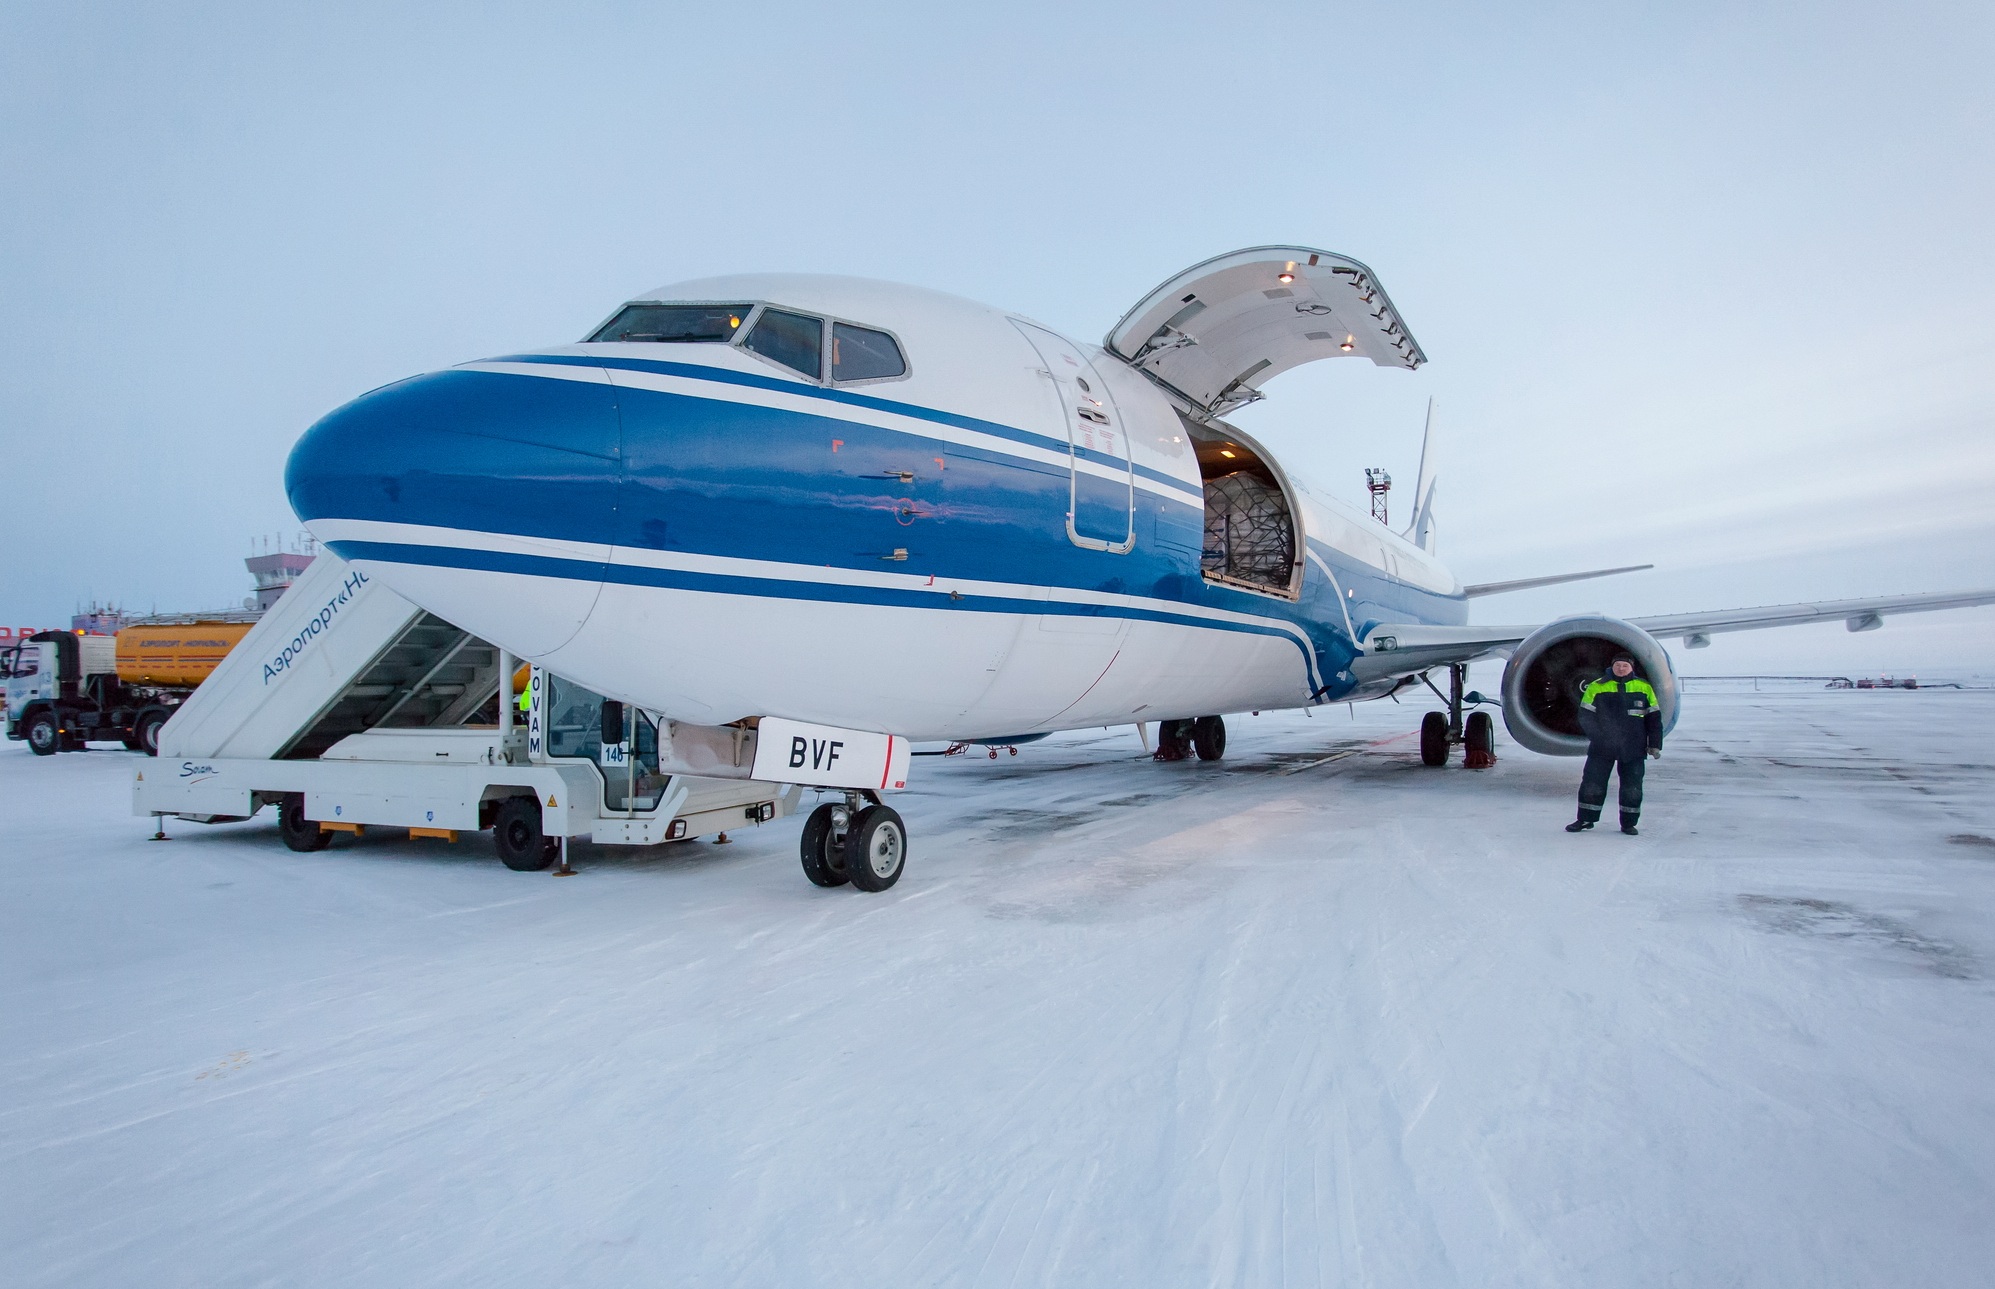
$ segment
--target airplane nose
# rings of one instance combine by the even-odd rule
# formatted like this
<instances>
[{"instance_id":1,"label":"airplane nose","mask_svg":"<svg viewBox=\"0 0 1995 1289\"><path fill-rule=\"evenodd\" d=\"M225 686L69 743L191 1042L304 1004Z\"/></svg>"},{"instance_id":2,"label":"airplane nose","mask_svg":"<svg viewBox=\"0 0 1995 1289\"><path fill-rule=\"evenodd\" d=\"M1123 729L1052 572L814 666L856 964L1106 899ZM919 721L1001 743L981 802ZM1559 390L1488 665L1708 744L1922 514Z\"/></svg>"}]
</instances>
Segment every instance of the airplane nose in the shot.
<instances>
[{"instance_id":1,"label":"airplane nose","mask_svg":"<svg viewBox=\"0 0 1995 1289\"><path fill-rule=\"evenodd\" d=\"M613 538L620 471L617 393L599 367L550 366L547 376L520 372L521 363L508 370L459 368L416 377L365 394L316 422L299 440L286 463L287 498L301 521L335 555L375 571L406 597L470 631L490 607L454 603L460 588L474 586L486 597L518 589L492 579L531 575L593 600ZM579 619L551 625L549 638L513 645L523 655L549 648L572 635ZM434 576L446 569L479 571L492 577ZM448 613L438 597L454 599Z\"/></svg>"},{"instance_id":2,"label":"airplane nose","mask_svg":"<svg viewBox=\"0 0 1995 1289\"><path fill-rule=\"evenodd\" d=\"M615 391L598 368L565 368L562 379L458 369L416 377L371 392L341 407L312 426L293 449L286 467L286 492L295 512L309 527L317 520L334 519L524 533L608 542L617 476L618 424ZM593 379L572 379L584 371Z\"/></svg>"}]
</instances>

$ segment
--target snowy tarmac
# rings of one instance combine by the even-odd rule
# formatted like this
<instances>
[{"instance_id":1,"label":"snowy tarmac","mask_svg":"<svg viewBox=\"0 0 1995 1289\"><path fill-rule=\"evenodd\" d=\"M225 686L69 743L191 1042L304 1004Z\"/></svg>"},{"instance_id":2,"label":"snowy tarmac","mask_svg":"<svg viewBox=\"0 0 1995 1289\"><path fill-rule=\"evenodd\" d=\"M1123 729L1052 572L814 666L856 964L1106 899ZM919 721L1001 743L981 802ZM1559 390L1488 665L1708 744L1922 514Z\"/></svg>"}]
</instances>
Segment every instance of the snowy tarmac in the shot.
<instances>
[{"instance_id":1,"label":"snowy tarmac","mask_svg":"<svg viewBox=\"0 0 1995 1289\"><path fill-rule=\"evenodd\" d=\"M1061 736L1004 758L922 758L900 800L913 840L908 875L884 896L810 887L796 865L797 820L641 853L577 846L574 879L505 871L482 836L458 845L372 836L310 856L284 850L272 822L174 826L166 844L128 814L132 754L112 750L42 759L0 744L0 1281L12 1286L459 1285L1986 1285L1995 1271L1995 693L1703 693L1693 688L1684 720L1652 773L1643 835L1567 833L1579 763L1531 756L1501 738L1494 770L1423 769L1411 738L1422 704L1235 718L1225 763L1151 764L1128 729Z\"/></svg>"}]
</instances>

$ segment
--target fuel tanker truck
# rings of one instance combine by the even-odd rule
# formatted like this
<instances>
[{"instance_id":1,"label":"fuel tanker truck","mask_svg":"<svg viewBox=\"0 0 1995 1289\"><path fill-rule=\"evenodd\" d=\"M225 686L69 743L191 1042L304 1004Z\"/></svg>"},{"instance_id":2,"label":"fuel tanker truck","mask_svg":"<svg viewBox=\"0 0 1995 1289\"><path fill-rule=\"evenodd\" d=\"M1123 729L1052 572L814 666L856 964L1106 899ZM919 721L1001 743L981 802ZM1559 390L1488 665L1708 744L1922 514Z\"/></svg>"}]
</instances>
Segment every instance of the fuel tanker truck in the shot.
<instances>
[{"instance_id":1,"label":"fuel tanker truck","mask_svg":"<svg viewBox=\"0 0 1995 1289\"><path fill-rule=\"evenodd\" d=\"M36 632L0 653L0 671L6 672L6 737L26 741L37 756L82 749L90 741L120 740L129 748L157 755L159 729L201 682L207 678L256 623L254 614L150 618L120 629L115 637L59 631Z\"/></svg>"}]
</instances>

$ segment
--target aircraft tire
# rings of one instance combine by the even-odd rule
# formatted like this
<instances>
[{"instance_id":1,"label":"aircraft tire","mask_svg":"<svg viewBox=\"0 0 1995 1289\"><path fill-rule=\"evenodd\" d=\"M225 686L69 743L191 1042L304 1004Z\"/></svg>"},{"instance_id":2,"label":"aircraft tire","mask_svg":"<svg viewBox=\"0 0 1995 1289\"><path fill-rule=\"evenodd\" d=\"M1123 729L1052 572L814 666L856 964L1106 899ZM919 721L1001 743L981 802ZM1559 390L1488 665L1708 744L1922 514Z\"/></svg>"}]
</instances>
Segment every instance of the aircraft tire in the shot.
<instances>
[{"instance_id":1,"label":"aircraft tire","mask_svg":"<svg viewBox=\"0 0 1995 1289\"><path fill-rule=\"evenodd\" d=\"M545 871L559 855L559 840L547 838L543 833L540 807L536 797L516 796L507 799L497 811L493 824L494 844L499 858L510 870L522 872Z\"/></svg>"},{"instance_id":2,"label":"aircraft tire","mask_svg":"<svg viewBox=\"0 0 1995 1289\"><path fill-rule=\"evenodd\" d=\"M1468 768L1486 768L1495 763L1493 721L1488 712L1474 712L1466 720L1464 734L1465 763Z\"/></svg>"},{"instance_id":3,"label":"aircraft tire","mask_svg":"<svg viewBox=\"0 0 1995 1289\"><path fill-rule=\"evenodd\" d=\"M1446 765L1449 755L1448 730L1448 717L1440 712L1428 712L1423 718L1420 731L1420 750L1422 763L1430 768Z\"/></svg>"},{"instance_id":4,"label":"aircraft tire","mask_svg":"<svg viewBox=\"0 0 1995 1289\"><path fill-rule=\"evenodd\" d=\"M1193 724L1192 739L1198 758L1203 761L1217 761L1223 757L1226 745L1226 732L1223 718L1219 716L1199 717Z\"/></svg>"},{"instance_id":5,"label":"aircraft tire","mask_svg":"<svg viewBox=\"0 0 1995 1289\"><path fill-rule=\"evenodd\" d=\"M1191 751L1194 722L1189 720L1168 720L1160 723L1158 730L1158 745L1154 758L1161 761L1177 761L1186 759Z\"/></svg>"},{"instance_id":6,"label":"aircraft tire","mask_svg":"<svg viewBox=\"0 0 1995 1289\"><path fill-rule=\"evenodd\" d=\"M896 883L904 870L907 852L906 827L897 812L885 805L873 805L860 812L850 822L846 846L846 873L855 888L869 892L885 891Z\"/></svg>"},{"instance_id":7,"label":"aircraft tire","mask_svg":"<svg viewBox=\"0 0 1995 1289\"><path fill-rule=\"evenodd\" d=\"M50 756L61 750L61 735L59 725L53 713L45 710L28 717L22 736L34 754L40 756Z\"/></svg>"},{"instance_id":8,"label":"aircraft tire","mask_svg":"<svg viewBox=\"0 0 1995 1289\"><path fill-rule=\"evenodd\" d=\"M309 820L305 815L305 799L303 793L290 793L284 795L278 804L278 818L281 838L289 849L295 852L307 853L321 850L330 844L333 835L316 821Z\"/></svg>"},{"instance_id":9,"label":"aircraft tire","mask_svg":"<svg viewBox=\"0 0 1995 1289\"><path fill-rule=\"evenodd\" d=\"M801 833L800 850L801 865L807 878L816 886L830 888L847 884L850 879L845 867L845 845L835 835L835 815L840 806L827 801L817 806L806 819Z\"/></svg>"}]
</instances>

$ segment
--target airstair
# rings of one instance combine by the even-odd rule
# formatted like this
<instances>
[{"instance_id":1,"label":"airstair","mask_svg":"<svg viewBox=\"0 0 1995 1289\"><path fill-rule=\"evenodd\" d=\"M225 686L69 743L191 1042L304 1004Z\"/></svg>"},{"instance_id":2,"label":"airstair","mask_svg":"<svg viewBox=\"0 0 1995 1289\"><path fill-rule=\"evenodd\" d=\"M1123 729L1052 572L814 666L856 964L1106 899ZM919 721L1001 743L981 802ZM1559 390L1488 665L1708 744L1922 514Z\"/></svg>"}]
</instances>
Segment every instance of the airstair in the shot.
<instances>
[{"instance_id":1,"label":"airstair","mask_svg":"<svg viewBox=\"0 0 1995 1289\"><path fill-rule=\"evenodd\" d=\"M591 743L589 755L550 756L511 720L510 654L424 610L333 555L322 553L160 729L159 758L135 770L134 812L208 822L249 817L264 805L293 800L296 827L356 830L362 827L402 827L424 837L490 828L501 804L520 796L539 806L539 825L550 842L580 835L608 844L647 845L779 818L795 809L801 789L754 780L662 776L642 805L630 791L632 743ZM530 687L535 721L554 680L536 672ZM623 710L565 682L566 702ZM632 712L630 726L652 726Z\"/></svg>"},{"instance_id":2,"label":"airstair","mask_svg":"<svg viewBox=\"0 0 1995 1289\"><path fill-rule=\"evenodd\" d=\"M417 716L436 708L435 698L389 711L403 689L422 688L425 675L466 649L465 636L332 555L321 554L160 730L160 758L298 759L316 756L346 735L368 728L374 714ZM497 693L495 659L491 693ZM480 653L496 655L489 644Z\"/></svg>"}]
</instances>

